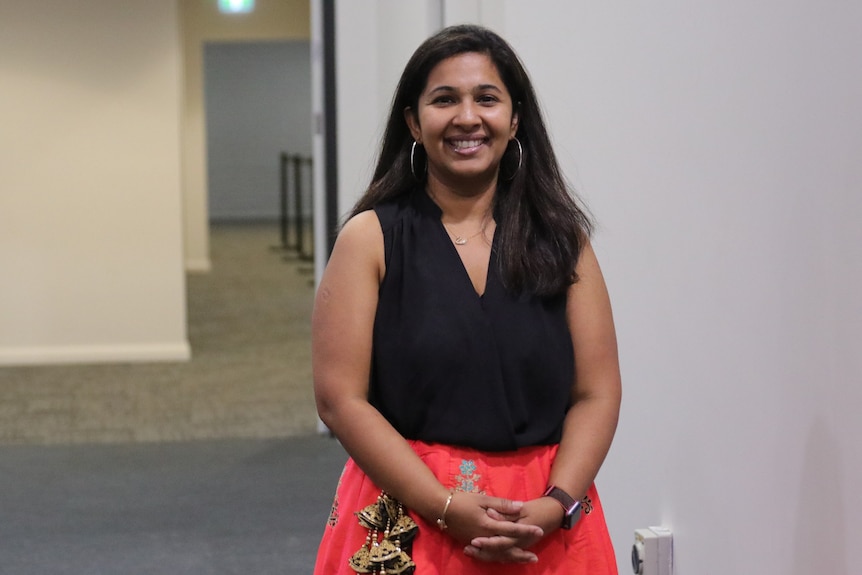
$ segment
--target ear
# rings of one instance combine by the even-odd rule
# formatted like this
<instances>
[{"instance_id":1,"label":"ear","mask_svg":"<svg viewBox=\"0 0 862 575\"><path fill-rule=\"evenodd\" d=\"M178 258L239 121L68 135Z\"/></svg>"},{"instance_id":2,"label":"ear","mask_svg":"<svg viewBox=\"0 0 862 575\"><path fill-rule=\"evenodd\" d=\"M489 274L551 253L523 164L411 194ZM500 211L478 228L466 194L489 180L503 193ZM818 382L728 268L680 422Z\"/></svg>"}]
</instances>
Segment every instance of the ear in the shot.
<instances>
[{"instance_id":1,"label":"ear","mask_svg":"<svg viewBox=\"0 0 862 575\"><path fill-rule=\"evenodd\" d=\"M517 111L513 111L511 123L510 128L510 139L515 137L518 129L519 121L519 117Z\"/></svg>"},{"instance_id":2,"label":"ear","mask_svg":"<svg viewBox=\"0 0 862 575\"><path fill-rule=\"evenodd\" d=\"M417 115L415 113L410 107L404 107L404 118L414 140L421 144L421 130Z\"/></svg>"}]
</instances>

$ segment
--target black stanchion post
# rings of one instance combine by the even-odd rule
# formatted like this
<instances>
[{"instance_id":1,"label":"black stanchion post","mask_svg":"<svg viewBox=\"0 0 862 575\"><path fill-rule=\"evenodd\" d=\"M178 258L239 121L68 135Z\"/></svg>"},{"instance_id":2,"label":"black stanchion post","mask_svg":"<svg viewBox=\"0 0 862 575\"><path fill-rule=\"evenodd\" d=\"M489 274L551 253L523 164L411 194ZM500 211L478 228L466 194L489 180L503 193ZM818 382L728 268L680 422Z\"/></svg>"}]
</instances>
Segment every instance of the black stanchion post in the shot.
<instances>
[{"instance_id":1,"label":"black stanchion post","mask_svg":"<svg viewBox=\"0 0 862 575\"><path fill-rule=\"evenodd\" d=\"M303 187L307 192L306 198L308 207L307 210L313 219L314 209L313 178L313 160L310 156L303 159L303 164L307 166L306 173L307 178L303 179L308 185ZM305 244L309 250L303 250L300 254L301 259L308 261L314 261L314 228L313 223L310 227L311 230L308 236L309 241Z\"/></svg>"},{"instance_id":2,"label":"black stanchion post","mask_svg":"<svg viewBox=\"0 0 862 575\"><path fill-rule=\"evenodd\" d=\"M287 206L288 202L287 193L287 177L288 155L285 151L280 154L280 229L281 249L288 249L288 219Z\"/></svg>"},{"instance_id":3,"label":"black stanchion post","mask_svg":"<svg viewBox=\"0 0 862 575\"><path fill-rule=\"evenodd\" d=\"M302 204L302 157L298 154L292 157L294 173L294 190L295 210L294 219L296 234L296 249L300 257L303 253L304 239L304 228Z\"/></svg>"}]
</instances>

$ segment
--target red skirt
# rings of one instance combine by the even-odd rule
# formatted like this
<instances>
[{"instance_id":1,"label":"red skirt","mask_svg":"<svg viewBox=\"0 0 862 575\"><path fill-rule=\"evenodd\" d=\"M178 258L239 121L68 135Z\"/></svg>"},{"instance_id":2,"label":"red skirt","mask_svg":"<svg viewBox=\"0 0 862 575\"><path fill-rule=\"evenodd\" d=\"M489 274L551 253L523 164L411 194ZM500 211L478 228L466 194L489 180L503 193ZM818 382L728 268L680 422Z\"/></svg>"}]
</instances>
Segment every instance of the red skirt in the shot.
<instances>
[{"instance_id":1,"label":"red skirt","mask_svg":"<svg viewBox=\"0 0 862 575\"><path fill-rule=\"evenodd\" d=\"M540 558L536 564L505 564L484 562L465 556L462 545L417 514L407 512L418 526L418 534L413 538L410 556L416 566L415 575L449 575L453 574L500 575L617 575L615 556L597 491L594 485L587 491L580 519L571 530L556 530L531 549ZM520 449L514 452L496 453L413 441L411 446L444 486L460 491L477 492L513 500L527 501L542 493L547 485L551 466L558 446L540 446ZM382 492L350 458L341 476L328 522L323 535L314 571L314 575L355 575L349 559L367 542L369 530L358 523L355 513L376 501Z\"/></svg>"}]
</instances>

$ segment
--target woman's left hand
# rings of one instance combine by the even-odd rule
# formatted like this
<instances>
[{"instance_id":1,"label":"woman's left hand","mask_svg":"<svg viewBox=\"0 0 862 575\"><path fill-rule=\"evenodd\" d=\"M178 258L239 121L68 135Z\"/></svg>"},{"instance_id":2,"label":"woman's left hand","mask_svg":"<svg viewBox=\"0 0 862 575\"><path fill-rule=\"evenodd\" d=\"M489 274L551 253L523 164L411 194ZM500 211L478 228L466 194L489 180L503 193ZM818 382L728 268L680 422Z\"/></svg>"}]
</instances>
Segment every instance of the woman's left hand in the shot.
<instances>
[{"instance_id":1,"label":"woman's left hand","mask_svg":"<svg viewBox=\"0 0 862 575\"><path fill-rule=\"evenodd\" d=\"M473 539L464 550L465 554L476 559L489 562L516 563L534 563L538 561L537 555L527 550L549 533L561 527L563 511L559 503L550 498L542 497L524 503L519 517L515 518L505 515L492 508L487 509L488 516L497 520L516 520L516 522L539 526L543 530L543 535L518 538L503 536L478 537Z\"/></svg>"}]
</instances>

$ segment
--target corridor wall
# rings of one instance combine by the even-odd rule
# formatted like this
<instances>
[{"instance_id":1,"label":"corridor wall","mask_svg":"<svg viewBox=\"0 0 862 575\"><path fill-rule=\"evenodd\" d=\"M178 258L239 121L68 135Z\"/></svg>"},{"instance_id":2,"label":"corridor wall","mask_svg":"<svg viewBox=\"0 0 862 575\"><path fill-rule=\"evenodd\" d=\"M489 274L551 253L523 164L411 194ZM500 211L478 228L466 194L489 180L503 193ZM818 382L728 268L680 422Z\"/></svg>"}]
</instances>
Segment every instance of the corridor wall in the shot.
<instances>
[{"instance_id":1,"label":"corridor wall","mask_svg":"<svg viewBox=\"0 0 862 575\"><path fill-rule=\"evenodd\" d=\"M673 528L675 575L850 573L855 562L853 542L860 537L862 463L860 406L862 402L862 250L862 76L858 73L862 42L862 7L857 3L788 1L661 2L619 4L547 0L535 6L513 0L505 3L505 32L525 60L545 105L563 167L595 214L599 228L594 240L615 305L625 395L618 434L599 481L622 573L627 570L634 529L658 524Z\"/></svg>"},{"instance_id":2,"label":"corridor wall","mask_svg":"<svg viewBox=\"0 0 862 575\"><path fill-rule=\"evenodd\" d=\"M182 249L179 143L180 55L176 2L169 0L117 3L110 0L81 0L77 2L20 2L0 0L0 237L0 365L73 362L180 360L188 358Z\"/></svg>"}]
</instances>

